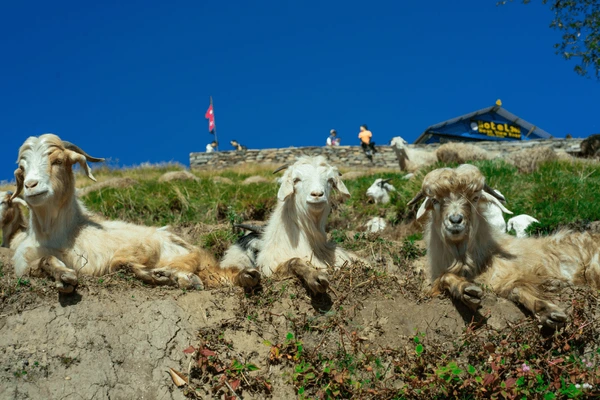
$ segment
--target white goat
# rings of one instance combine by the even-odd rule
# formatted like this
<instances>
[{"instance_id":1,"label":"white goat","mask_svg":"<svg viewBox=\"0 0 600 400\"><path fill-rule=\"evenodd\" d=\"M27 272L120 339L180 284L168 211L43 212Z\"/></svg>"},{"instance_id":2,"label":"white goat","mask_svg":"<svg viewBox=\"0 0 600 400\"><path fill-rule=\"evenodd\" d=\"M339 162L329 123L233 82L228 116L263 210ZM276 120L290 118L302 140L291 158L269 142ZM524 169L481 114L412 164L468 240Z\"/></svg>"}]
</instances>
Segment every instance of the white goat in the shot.
<instances>
[{"instance_id":1,"label":"white goat","mask_svg":"<svg viewBox=\"0 0 600 400\"><path fill-rule=\"evenodd\" d=\"M387 224L384 218L378 217L374 217L368 221L365 225L368 231L372 233L376 233L382 231L386 228Z\"/></svg>"},{"instance_id":2,"label":"white goat","mask_svg":"<svg viewBox=\"0 0 600 400\"><path fill-rule=\"evenodd\" d=\"M437 157L435 153L423 149L409 148L408 146L408 142L398 135L390 140L390 144L393 148L396 154L399 164L401 170L412 172L426 166L431 165L437 162Z\"/></svg>"},{"instance_id":3,"label":"white goat","mask_svg":"<svg viewBox=\"0 0 600 400\"><path fill-rule=\"evenodd\" d=\"M18 160L19 168L14 172L18 188L11 198L13 202L22 191L25 200L30 209L30 219L27 237L17 246L13 259L16 275L50 276L55 280L58 291L71 292L77 283L77 274L99 276L124 268L129 269L139 278L151 284L172 284L184 287L218 286L223 280L246 286L252 286L258 283L258 274L254 271L240 271L236 269L220 270L213 256L205 251L189 244L177 236L167 231L120 221L106 221L88 211L75 194L75 178L71 167L77 163L91 180L95 180L87 163L104 161L90 156L78 147L52 134L46 134L39 137L29 137L20 148Z\"/></svg>"},{"instance_id":4,"label":"white goat","mask_svg":"<svg viewBox=\"0 0 600 400\"><path fill-rule=\"evenodd\" d=\"M527 227L533 223L539 223L539 221L535 218L525 214L521 214L512 218L508 220L507 227L507 232L514 229L516 233L516 237L519 238L527 237L526 231Z\"/></svg>"},{"instance_id":5,"label":"white goat","mask_svg":"<svg viewBox=\"0 0 600 400\"><path fill-rule=\"evenodd\" d=\"M328 163L323 156L316 157L302 157L285 171L277 196L278 203L262 233L258 230L244 237L228 249L221 262L221 267L231 267L258 268L263 275L268 277L274 273L283 274L292 272L302 278L313 292L325 292L329 285L327 277L322 271L329 266L339 266L355 257L327 240L325 229L326 221L331 209L331 191L336 188L344 199L351 196L341 179L339 171Z\"/></svg>"},{"instance_id":6,"label":"white goat","mask_svg":"<svg viewBox=\"0 0 600 400\"><path fill-rule=\"evenodd\" d=\"M25 239L27 226L26 221L20 206L23 206L27 208L27 205L22 199L17 197L12 199L13 192L0 192L0 227L2 230L2 247L14 249Z\"/></svg>"},{"instance_id":7,"label":"white goat","mask_svg":"<svg viewBox=\"0 0 600 400\"><path fill-rule=\"evenodd\" d=\"M380 203L385 204L389 203L390 199L389 192L396 190L394 186L388 183L392 179L385 179L377 178L373 184L367 189L366 195L376 203Z\"/></svg>"},{"instance_id":8,"label":"white goat","mask_svg":"<svg viewBox=\"0 0 600 400\"><path fill-rule=\"evenodd\" d=\"M493 229L482 215L486 202L495 202L501 209L505 209L498 200L505 200L485 183L485 179L476 166L464 164L455 169L445 168L437 169L425 176L421 190L409 204L414 204L425 198L417 214L418 218L427 212L431 214L427 224L425 238L427 242L431 277L434 281L434 290L446 290L455 298L460 300L473 309L479 308L483 293L482 289L473 282L483 283L499 295L520 304L539 318L542 324L551 328L557 328L566 321L567 315L547 298L547 293L558 289L565 284L587 284L600 289L600 235L565 231L543 238L525 238L519 239Z\"/></svg>"}]
</instances>

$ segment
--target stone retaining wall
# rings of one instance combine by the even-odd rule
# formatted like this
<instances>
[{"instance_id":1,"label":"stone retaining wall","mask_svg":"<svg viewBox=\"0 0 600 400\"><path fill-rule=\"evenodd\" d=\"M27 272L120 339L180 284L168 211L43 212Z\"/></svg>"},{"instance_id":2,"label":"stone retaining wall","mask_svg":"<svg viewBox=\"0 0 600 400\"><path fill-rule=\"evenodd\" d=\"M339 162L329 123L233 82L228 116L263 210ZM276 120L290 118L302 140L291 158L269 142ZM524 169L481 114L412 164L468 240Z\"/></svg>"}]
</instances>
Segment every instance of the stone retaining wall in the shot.
<instances>
[{"instance_id":1,"label":"stone retaining wall","mask_svg":"<svg viewBox=\"0 0 600 400\"><path fill-rule=\"evenodd\" d=\"M190 168L220 168L247 163L260 163L284 164L293 162L298 156L305 155L313 156L322 155L335 165L341 167L376 167L395 168L399 167L395 152L392 147L385 145L377 146L378 153L374 155L372 163L367 159L360 146L312 147L248 150L242 152L230 151L212 153L198 152L190 153ZM475 142L471 143L489 151L497 151L504 154L509 154L515 151L536 146L550 146L558 152L566 152L570 154L575 154L579 152L580 144L583 139L551 139L549 140L538 140L503 142ZM430 144L428 145L409 145L409 147L425 149L435 151L440 144Z\"/></svg>"}]
</instances>

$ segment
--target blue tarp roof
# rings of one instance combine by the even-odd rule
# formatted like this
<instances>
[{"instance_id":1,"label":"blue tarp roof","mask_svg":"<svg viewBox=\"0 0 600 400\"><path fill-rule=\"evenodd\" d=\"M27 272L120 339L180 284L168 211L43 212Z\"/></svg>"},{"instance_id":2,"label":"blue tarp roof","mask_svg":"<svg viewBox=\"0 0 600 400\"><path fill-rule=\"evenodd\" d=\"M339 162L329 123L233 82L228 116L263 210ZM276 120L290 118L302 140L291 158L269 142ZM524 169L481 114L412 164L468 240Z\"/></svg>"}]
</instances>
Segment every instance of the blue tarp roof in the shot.
<instances>
[{"instance_id":1,"label":"blue tarp roof","mask_svg":"<svg viewBox=\"0 0 600 400\"><path fill-rule=\"evenodd\" d=\"M540 128L520 118L498 105L495 105L430 126L418 137L414 144L429 142L432 136L444 136L453 137L459 140L519 140L517 139L488 136L479 132L470 129L469 125L474 119L478 119L486 121L505 122L518 126L522 129L521 136L521 140L538 139L551 139L552 135Z\"/></svg>"}]
</instances>

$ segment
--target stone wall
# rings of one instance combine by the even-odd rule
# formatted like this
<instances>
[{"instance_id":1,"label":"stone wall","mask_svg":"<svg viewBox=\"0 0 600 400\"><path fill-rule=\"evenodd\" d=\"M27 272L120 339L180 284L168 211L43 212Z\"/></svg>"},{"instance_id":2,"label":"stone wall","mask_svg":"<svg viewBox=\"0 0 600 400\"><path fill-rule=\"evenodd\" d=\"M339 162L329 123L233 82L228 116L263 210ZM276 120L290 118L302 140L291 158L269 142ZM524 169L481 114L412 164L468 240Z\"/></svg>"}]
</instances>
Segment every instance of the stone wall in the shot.
<instances>
[{"instance_id":1,"label":"stone wall","mask_svg":"<svg viewBox=\"0 0 600 400\"><path fill-rule=\"evenodd\" d=\"M297 157L303 155L315 156L322 155L335 165L341 167L373 167L398 168L399 166L395 153L392 147L385 145L377 146L378 153L374 155L372 163L368 160L359 146L315 147L310 147L251 150L247 150L242 152L230 151L212 153L198 152L190 153L190 168L220 168L247 163L260 163L283 164L294 162ZM548 146L554 148L558 152L566 152L570 154L578 153L582 139L552 139L548 140L538 140L503 142L473 142L478 146L489 151L496 151L502 154L509 154L515 151L536 146ZM409 147L425 149L435 151L440 144L431 144L429 145L409 145Z\"/></svg>"}]
</instances>

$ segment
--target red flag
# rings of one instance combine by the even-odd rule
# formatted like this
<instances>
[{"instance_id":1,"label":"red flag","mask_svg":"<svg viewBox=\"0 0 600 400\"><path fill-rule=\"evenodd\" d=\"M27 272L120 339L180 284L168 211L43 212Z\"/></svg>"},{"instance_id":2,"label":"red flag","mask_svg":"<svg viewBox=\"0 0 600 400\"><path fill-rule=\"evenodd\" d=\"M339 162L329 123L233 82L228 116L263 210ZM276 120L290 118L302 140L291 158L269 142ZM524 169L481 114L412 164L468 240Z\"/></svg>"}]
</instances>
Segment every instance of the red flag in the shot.
<instances>
[{"instance_id":1,"label":"red flag","mask_svg":"<svg viewBox=\"0 0 600 400\"><path fill-rule=\"evenodd\" d=\"M208 119L208 128L210 133L214 134L215 126L215 120L214 115L213 104L211 103L208 109L205 114L205 118Z\"/></svg>"}]
</instances>

